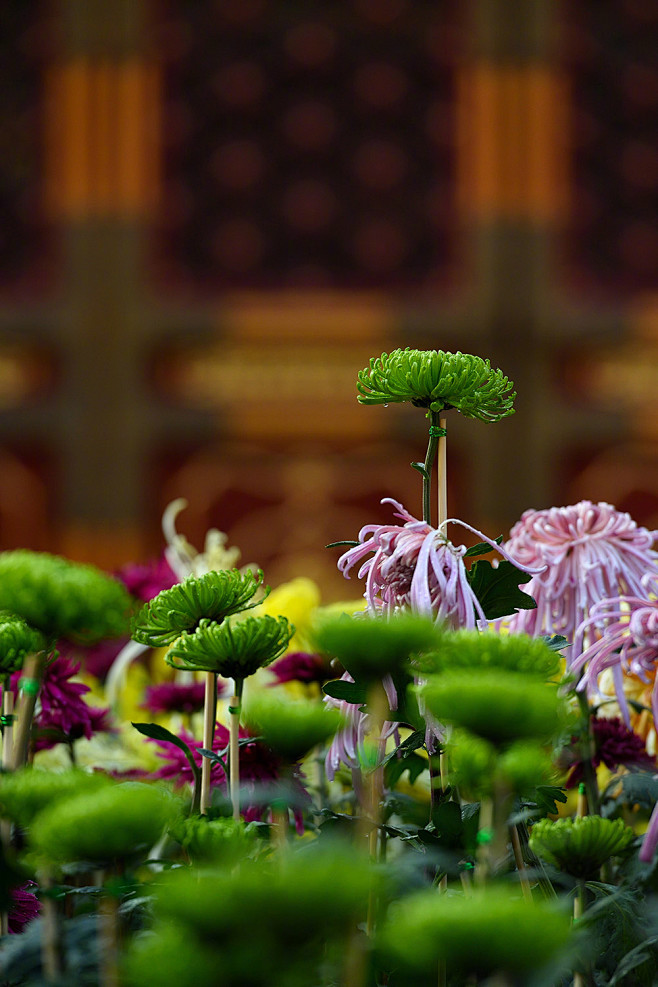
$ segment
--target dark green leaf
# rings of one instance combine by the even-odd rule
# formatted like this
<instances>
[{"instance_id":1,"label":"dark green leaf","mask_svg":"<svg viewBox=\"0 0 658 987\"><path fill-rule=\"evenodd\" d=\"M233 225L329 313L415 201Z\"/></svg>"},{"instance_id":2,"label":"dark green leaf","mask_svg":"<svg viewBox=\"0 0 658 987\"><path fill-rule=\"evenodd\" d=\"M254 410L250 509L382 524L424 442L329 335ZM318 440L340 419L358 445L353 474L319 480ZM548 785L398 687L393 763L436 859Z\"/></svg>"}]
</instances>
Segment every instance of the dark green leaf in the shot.
<instances>
[{"instance_id":1,"label":"dark green leaf","mask_svg":"<svg viewBox=\"0 0 658 987\"><path fill-rule=\"evenodd\" d=\"M412 462L410 465L423 476L424 480L428 478L428 473L424 463L420 462Z\"/></svg>"},{"instance_id":2,"label":"dark green leaf","mask_svg":"<svg viewBox=\"0 0 658 987\"><path fill-rule=\"evenodd\" d=\"M654 936L644 941L627 953L621 960L609 982L609 987L630 983L625 978L632 972L650 962L655 973L658 948L658 937ZM646 980L647 983L656 981ZM634 983L639 981L633 980Z\"/></svg>"},{"instance_id":3,"label":"dark green leaf","mask_svg":"<svg viewBox=\"0 0 658 987\"><path fill-rule=\"evenodd\" d=\"M184 753L192 770L195 781L199 778L201 773L190 748L186 743L170 731L158 724L152 723L138 723L132 722L133 727L141 734L152 739L173 744Z\"/></svg>"},{"instance_id":4,"label":"dark green leaf","mask_svg":"<svg viewBox=\"0 0 658 987\"><path fill-rule=\"evenodd\" d=\"M440 844L451 847L461 846L463 831L462 811L457 802L447 801L435 807L432 811L432 821L434 825L436 836Z\"/></svg>"},{"instance_id":5,"label":"dark green leaf","mask_svg":"<svg viewBox=\"0 0 658 987\"><path fill-rule=\"evenodd\" d=\"M562 635L557 634L553 635L541 635L540 637L552 651L560 651L569 645L568 639Z\"/></svg>"},{"instance_id":6,"label":"dark green leaf","mask_svg":"<svg viewBox=\"0 0 658 987\"><path fill-rule=\"evenodd\" d=\"M353 540L341 540L325 545L325 548L329 548L345 546L356 547L360 542Z\"/></svg>"},{"instance_id":7,"label":"dark green leaf","mask_svg":"<svg viewBox=\"0 0 658 987\"><path fill-rule=\"evenodd\" d=\"M511 614L520 609L536 609L536 601L518 587L530 580L530 575L521 571L514 565L504 560L495 568L486 559L474 563L468 573L470 584L481 605L487 619L492 620Z\"/></svg>"},{"instance_id":8,"label":"dark green leaf","mask_svg":"<svg viewBox=\"0 0 658 987\"><path fill-rule=\"evenodd\" d=\"M366 686L340 679L332 680L324 684L323 689L324 693L331 697L351 704L362 705L367 702L367 688Z\"/></svg>"},{"instance_id":9,"label":"dark green leaf","mask_svg":"<svg viewBox=\"0 0 658 987\"><path fill-rule=\"evenodd\" d=\"M394 788L397 783L405 772L408 772L410 782L412 785L422 772L428 768L428 760L412 752L405 756L388 761L385 768L384 775L385 788L390 789Z\"/></svg>"},{"instance_id":10,"label":"dark green leaf","mask_svg":"<svg viewBox=\"0 0 658 987\"><path fill-rule=\"evenodd\" d=\"M494 550L490 544L486 542L479 542L467 550L464 554L464 558L470 557L470 558L482 555L494 551ZM495 538L495 543L499 545L502 543L503 537L502 535Z\"/></svg>"},{"instance_id":11,"label":"dark green leaf","mask_svg":"<svg viewBox=\"0 0 658 987\"><path fill-rule=\"evenodd\" d=\"M622 793L617 797L617 801L627 804L637 804L647 808L652 808L658 800L658 777L649 772L633 772L614 779L614 788L621 783Z\"/></svg>"},{"instance_id":12,"label":"dark green leaf","mask_svg":"<svg viewBox=\"0 0 658 987\"><path fill-rule=\"evenodd\" d=\"M538 786L535 790L536 795L537 807L547 814L555 814L559 811L556 802L567 803L567 796L564 790L560 788L552 786Z\"/></svg>"}]
</instances>

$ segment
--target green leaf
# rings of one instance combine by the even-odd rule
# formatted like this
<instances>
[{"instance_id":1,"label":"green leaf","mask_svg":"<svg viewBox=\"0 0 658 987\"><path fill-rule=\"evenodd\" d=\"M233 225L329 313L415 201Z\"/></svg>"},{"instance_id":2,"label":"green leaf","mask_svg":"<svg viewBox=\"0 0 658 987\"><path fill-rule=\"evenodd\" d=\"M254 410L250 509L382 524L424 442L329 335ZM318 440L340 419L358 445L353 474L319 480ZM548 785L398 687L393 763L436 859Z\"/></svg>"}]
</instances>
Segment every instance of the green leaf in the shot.
<instances>
[{"instance_id":1,"label":"green leaf","mask_svg":"<svg viewBox=\"0 0 658 987\"><path fill-rule=\"evenodd\" d=\"M557 634L552 635L543 635L539 636L552 651L560 651L571 643L568 640L565 636Z\"/></svg>"},{"instance_id":2,"label":"green leaf","mask_svg":"<svg viewBox=\"0 0 658 987\"><path fill-rule=\"evenodd\" d=\"M330 548L343 546L356 547L360 542L353 540L342 540L334 542L325 545L325 548Z\"/></svg>"},{"instance_id":3,"label":"green leaf","mask_svg":"<svg viewBox=\"0 0 658 987\"><path fill-rule=\"evenodd\" d=\"M521 571L512 563L502 560L495 569L488 560L481 560L473 564L468 573L470 584L481 605L487 619L496 619L513 613L520 609L536 609L536 603L533 598L519 588L520 584L530 582L530 575Z\"/></svg>"},{"instance_id":4,"label":"green leaf","mask_svg":"<svg viewBox=\"0 0 658 987\"><path fill-rule=\"evenodd\" d=\"M388 789L394 788L397 783L405 772L408 772L409 777L409 781L412 785L422 772L428 768L428 760L413 752L409 752L406 756L389 760L385 767L384 776L385 787Z\"/></svg>"},{"instance_id":5,"label":"green leaf","mask_svg":"<svg viewBox=\"0 0 658 987\"><path fill-rule=\"evenodd\" d=\"M548 814L557 814L558 810L556 802L567 803L567 796L564 790L560 788L552 786L537 786L535 790L536 794L537 807Z\"/></svg>"},{"instance_id":6,"label":"green leaf","mask_svg":"<svg viewBox=\"0 0 658 987\"><path fill-rule=\"evenodd\" d=\"M193 754L189 746L181 739L161 725L154 723L138 723L132 722L132 726L141 734L152 739L172 743L185 754L193 774L195 781L195 788L197 788L201 778L201 771L196 762Z\"/></svg>"},{"instance_id":7,"label":"green leaf","mask_svg":"<svg viewBox=\"0 0 658 987\"><path fill-rule=\"evenodd\" d=\"M455 847L461 847L463 831L462 811L458 803L451 801L446 801L435 807L432 811L432 821L434 825L437 839L442 846Z\"/></svg>"},{"instance_id":8,"label":"green leaf","mask_svg":"<svg viewBox=\"0 0 658 987\"><path fill-rule=\"evenodd\" d=\"M480 542L467 550L464 554L464 558L482 555L494 551L494 550L490 544L486 542ZM504 536L500 535L494 540L497 545L501 544Z\"/></svg>"},{"instance_id":9,"label":"green leaf","mask_svg":"<svg viewBox=\"0 0 658 987\"><path fill-rule=\"evenodd\" d=\"M323 691L326 695L336 699L360 706L366 703L367 699L367 687L358 683L349 682L341 679L332 680L324 684Z\"/></svg>"},{"instance_id":10,"label":"green leaf","mask_svg":"<svg viewBox=\"0 0 658 987\"><path fill-rule=\"evenodd\" d=\"M648 808L652 808L658 800L658 779L654 773L641 771L627 774L614 778L609 787L615 788L621 783L622 792L615 800L623 804L638 805Z\"/></svg>"},{"instance_id":11,"label":"green leaf","mask_svg":"<svg viewBox=\"0 0 658 987\"><path fill-rule=\"evenodd\" d=\"M422 475L424 479L428 479L429 475L424 463L420 462L411 462L411 467L417 471Z\"/></svg>"},{"instance_id":12,"label":"green leaf","mask_svg":"<svg viewBox=\"0 0 658 987\"><path fill-rule=\"evenodd\" d=\"M658 936L654 936L647 939L631 950L622 958L609 982L609 987L615 987L629 982L625 978L632 972L648 963L652 964L653 969L645 972L647 976L655 972L658 953ZM645 983L655 982L646 978ZM633 983L640 982L634 979Z\"/></svg>"}]
</instances>

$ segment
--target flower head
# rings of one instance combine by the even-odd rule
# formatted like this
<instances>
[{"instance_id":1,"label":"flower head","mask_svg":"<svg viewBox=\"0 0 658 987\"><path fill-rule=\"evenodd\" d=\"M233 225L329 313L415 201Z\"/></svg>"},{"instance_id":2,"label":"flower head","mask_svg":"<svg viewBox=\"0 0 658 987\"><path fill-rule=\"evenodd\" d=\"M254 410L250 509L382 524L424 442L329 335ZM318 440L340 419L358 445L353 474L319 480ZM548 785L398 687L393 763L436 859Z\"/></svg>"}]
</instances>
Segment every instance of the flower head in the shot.
<instances>
[{"instance_id":1,"label":"flower head","mask_svg":"<svg viewBox=\"0 0 658 987\"><path fill-rule=\"evenodd\" d=\"M617 856L625 851L634 838L633 830L624 824L622 819L610 820L596 814L573 819L564 817L554 821L547 818L535 822L530 835L530 848L537 854L575 877L591 879L602 865L612 856Z\"/></svg>"},{"instance_id":2,"label":"flower head","mask_svg":"<svg viewBox=\"0 0 658 987\"><path fill-rule=\"evenodd\" d=\"M32 627L21 617L4 611L0 616L0 676L5 676L21 668L27 654L43 651L47 645L43 635Z\"/></svg>"},{"instance_id":3,"label":"flower head","mask_svg":"<svg viewBox=\"0 0 658 987\"><path fill-rule=\"evenodd\" d=\"M630 727L630 713L624 689L624 675L633 676L648 684L653 683L652 702L654 721L658 724L658 689L656 677L658 666L658 600L631 596L620 596L613 599L600 600L591 610L589 616L578 628L575 643L576 657L572 665L573 671L582 675L578 688L593 693L599 692L599 677L606 670L611 669L616 696L626 725ZM597 634L593 643L583 649L583 641Z\"/></svg>"},{"instance_id":4,"label":"flower head","mask_svg":"<svg viewBox=\"0 0 658 987\"><path fill-rule=\"evenodd\" d=\"M179 581L178 576L164 556L159 559L144 563L131 563L118 570L116 574L117 578L121 580L131 594L140 600L146 602L152 599L163 590L170 588Z\"/></svg>"},{"instance_id":5,"label":"flower head","mask_svg":"<svg viewBox=\"0 0 658 987\"><path fill-rule=\"evenodd\" d=\"M176 530L176 517L187 505L187 501L181 497L170 503L164 512L162 520L162 529L166 541L165 558L168 565L176 575L177 580L182 580L191 575L200 576L211 571L226 570L236 568L242 552L236 547L226 548L227 534L211 528L206 534L204 551L200 553ZM244 568L255 568L251 566Z\"/></svg>"},{"instance_id":6,"label":"flower head","mask_svg":"<svg viewBox=\"0 0 658 987\"><path fill-rule=\"evenodd\" d=\"M361 769L365 757L366 741L372 729L372 717L357 704L336 699L328 695L322 700L328 708L339 711L343 725L334 736L325 759L325 769L328 780L333 781L341 763L356 772ZM385 675L382 682L390 708L394 711L398 706L397 692L390 676ZM383 740L397 733L400 723L385 721L381 727L381 739ZM353 677L346 671L341 677L341 681L353 683Z\"/></svg>"},{"instance_id":7,"label":"flower head","mask_svg":"<svg viewBox=\"0 0 658 987\"><path fill-rule=\"evenodd\" d=\"M26 550L0 552L0 608L19 615L53 641L59 638L86 643L119 636L127 631L132 600L123 584L95 567L70 561L58 556Z\"/></svg>"},{"instance_id":8,"label":"flower head","mask_svg":"<svg viewBox=\"0 0 658 987\"><path fill-rule=\"evenodd\" d=\"M447 538L443 530L434 528L426 522L417 520L398 502L386 497L382 502L392 504L403 524L367 525L359 531L359 543L344 553L338 560L338 568L347 579L351 569L359 563L358 577L366 577L365 597L372 612L390 615L400 609L407 608L418 614L429 616L451 628L476 628L478 620L487 620L485 612L470 583L464 561L466 546L455 546ZM506 560L518 564L507 552L463 522L450 519L449 523L457 523L475 533L501 553ZM540 571L526 566L518 566L528 572ZM523 600L526 594L519 594Z\"/></svg>"},{"instance_id":9,"label":"flower head","mask_svg":"<svg viewBox=\"0 0 658 987\"><path fill-rule=\"evenodd\" d=\"M628 514L620 512L607 503L583 501L573 506L527 511L512 529L505 547L520 562L532 565L544 564L545 569L533 577L524 589L537 603L536 609L517 613L508 622L511 629L534 634L561 634L573 641L577 628L600 600L625 594L643 596L643 578L648 573L658 574L658 553L651 549L657 533L637 525Z\"/></svg>"},{"instance_id":10,"label":"flower head","mask_svg":"<svg viewBox=\"0 0 658 987\"><path fill-rule=\"evenodd\" d=\"M38 888L35 882L29 881L23 885L12 888L10 892L11 902L8 917L8 933L13 934L22 933L27 925L38 915L42 905L32 890Z\"/></svg>"},{"instance_id":11,"label":"flower head","mask_svg":"<svg viewBox=\"0 0 658 987\"><path fill-rule=\"evenodd\" d=\"M255 606L254 598L262 586L263 574L260 570L256 576L250 571L244 574L235 569L212 571L200 577L189 577L182 582L160 593L143 608L133 619L133 639L141 644L156 647L172 644L182 633L194 631L202 620L220 622L227 617Z\"/></svg>"},{"instance_id":12,"label":"flower head","mask_svg":"<svg viewBox=\"0 0 658 987\"><path fill-rule=\"evenodd\" d=\"M270 669L276 679L275 684L282 684L287 682L296 681L306 684L316 683L321 684L334 676L330 661L321 655L304 652L291 652L275 662Z\"/></svg>"},{"instance_id":13,"label":"flower head","mask_svg":"<svg viewBox=\"0 0 658 987\"><path fill-rule=\"evenodd\" d=\"M469 417L492 422L512 414L515 395L512 382L498 370L492 370L490 362L474 355L433 350L420 350L404 348L371 359L368 367L358 373L357 388L360 402L366 404L385 404L389 402L407 402L437 412L454 408Z\"/></svg>"},{"instance_id":14,"label":"flower head","mask_svg":"<svg viewBox=\"0 0 658 987\"><path fill-rule=\"evenodd\" d=\"M228 622L220 624L203 618L194 633L184 633L166 655L166 662L176 669L212 671L226 678L243 679L255 673L258 669L269 665L284 653L294 632L294 627L282 616L275 618L268 615L260 617L249 617L232 625Z\"/></svg>"},{"instance_id":15,"label":"flower head","mask_svg":"<svg viewBox=\"0 0 658 987\"><path fill-rule=\"evenodd\" d=\"M648 770L655 768L655 759L648 754L644 741L617 717L592 717L591 723L594 745L594 754L591 761L594 767L604 764L611 771L621 766L631 766ZM574 737L567 754L571 766L565 787L573 787L583 779L583 761L573 759L578 737Z\"/></svg>"},{"instance_id":16,"label":"flower head","mask_svg":"<svg viewBox=\"0 0 658 987\"><path fill-rule=\"evenodd\" d=\"M205 683L196 681L188 683L167 682L147 687L144 701L141 706L155 714L165 714L175 712L190 714L200 711L204 706ZM218 695L222 694L224 687L223 683L218 683Z\"/></svg>"}]
</instances>

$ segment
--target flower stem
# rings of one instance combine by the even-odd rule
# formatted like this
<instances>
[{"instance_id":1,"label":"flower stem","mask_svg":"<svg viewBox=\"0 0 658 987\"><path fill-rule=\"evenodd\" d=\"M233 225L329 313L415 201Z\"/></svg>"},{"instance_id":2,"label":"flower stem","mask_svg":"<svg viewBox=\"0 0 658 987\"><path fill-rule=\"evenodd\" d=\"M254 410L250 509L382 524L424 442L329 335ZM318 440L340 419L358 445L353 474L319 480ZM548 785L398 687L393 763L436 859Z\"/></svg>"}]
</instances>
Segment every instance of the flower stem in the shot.
<instances>
[{"instance_id":1,"label":"flower stem","mask_svg":"<svg viewBox=\"0 0 658 987\"><path fill-rule=\"evenodd\" d=\"M230 717L229 724L230 733L229 738L229 755L230 789L233 812L233 818L237 821L240 817L240 796L239 791L240 783L239 760L239 726L244 679L234 679L235 690L229 706L229 713Z\"/></svg>"},{"instance_id":2,"label":"flower stem","mask_svg":"<svg viewBox=\"0 0 658 987\"><path fill-rule=\"evenodd\" d=\"M12 766L14 770L24 765L28 758L31 728L37 698L41 683L45 661L45 655L42 651L26 657L19 685L19 701L17 705L16 726L14 737L12 760Z\"/></svg>"},{"instance_id":3,"label":"flower stem","mask_svg":"<svg viewBox=\"0 0 658 987\"><path fill-rule=\"evenodd\" d=\"M206 750L212 750L213 745L216 716L217 690L217 677L215 672L207 672L205 679L204 713L203 728L203 745ZM201 814L205 814L210 804L211 761L205 756L202 762L200 809Z\"/></svg>"},{"instance_id":4,"label":"flower stem","mask_svg":"<svg viewBox=\"0 0 658 987\"><path fill-rule=\"evenodd\" d=\"M432 475L439 445L439 435L433 434L435 429L440 426L439 412L429 412L430 422L430 434L424 463L423 478L423 520L427 523L431 525L431 493Z\"/></svg>"},{"instance_id":5,"label":"flower stem","mask_svg":"<svg viewBox=\"0 0 658 987\"><path fill-rule=\"evenodd\" d=\"M600 815L600 799L596 774L592 758L594 747L594 740L589 703L584 692L576 691L582 718L582 751L581 758L583 777L586 789L589 814Z\"/></svg>"}]
</instances>

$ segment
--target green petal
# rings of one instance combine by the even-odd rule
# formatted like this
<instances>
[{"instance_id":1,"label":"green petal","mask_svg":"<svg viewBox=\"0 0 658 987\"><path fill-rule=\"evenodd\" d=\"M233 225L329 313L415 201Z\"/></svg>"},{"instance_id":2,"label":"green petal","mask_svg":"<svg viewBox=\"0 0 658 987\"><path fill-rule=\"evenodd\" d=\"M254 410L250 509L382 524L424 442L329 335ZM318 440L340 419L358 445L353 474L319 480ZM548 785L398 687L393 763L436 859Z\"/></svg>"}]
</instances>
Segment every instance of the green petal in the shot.
<instances>
[{"instance_id":1,"label":"green petal","mask_svg":"<svg viewBox=\"0 0 658 987\"><path fill-rule=\"evenodd\" d=\"M191 633L183 633L166 655L166 661L173 667L181 669L211 671L227 678L244 679L279 658L286 650L295 630L285 617L266 616L248 617L233 624L201 619L196 630Z\"/></svg>"}]
</instances>

